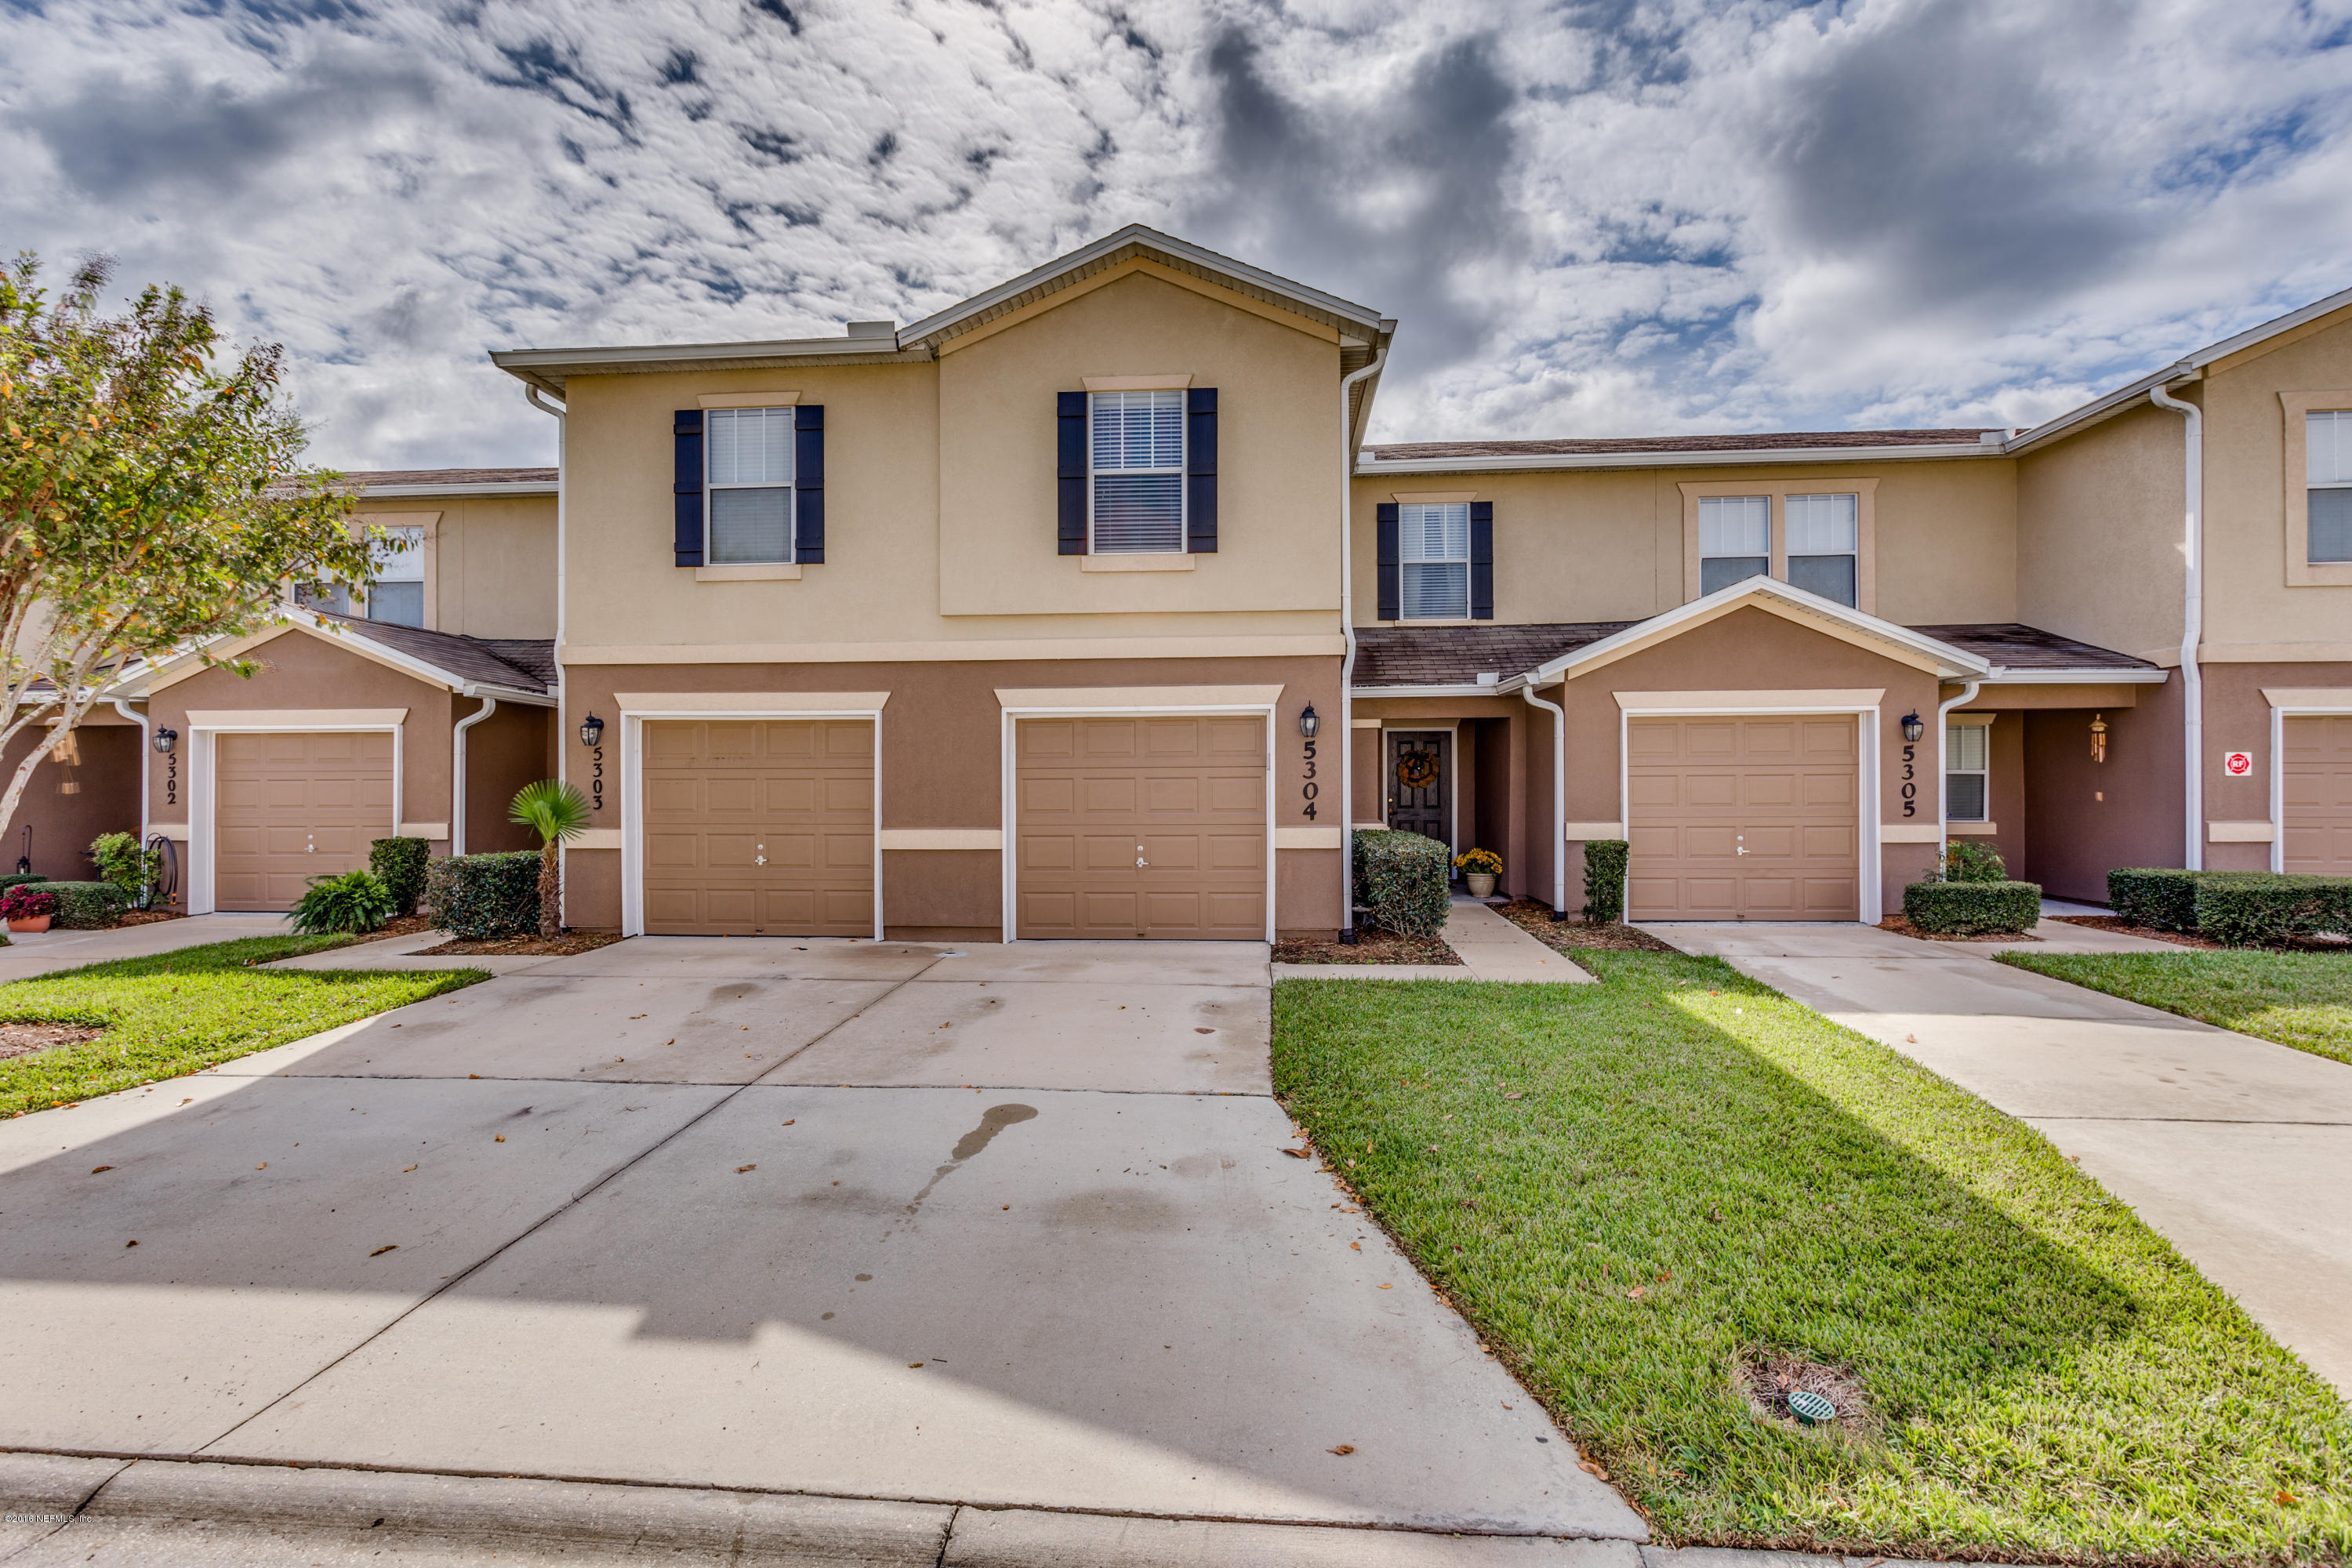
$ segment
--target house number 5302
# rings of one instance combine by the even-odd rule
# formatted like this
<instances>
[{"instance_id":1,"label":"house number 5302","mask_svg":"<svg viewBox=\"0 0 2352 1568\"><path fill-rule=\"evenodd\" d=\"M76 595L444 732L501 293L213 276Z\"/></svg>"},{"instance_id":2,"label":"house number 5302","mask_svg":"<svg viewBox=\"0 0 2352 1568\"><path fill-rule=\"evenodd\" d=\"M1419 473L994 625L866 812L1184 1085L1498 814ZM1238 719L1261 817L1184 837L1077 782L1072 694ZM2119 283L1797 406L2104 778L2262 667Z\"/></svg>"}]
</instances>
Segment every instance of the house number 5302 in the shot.
<instances>
[{"instance_id":1,"label":"house number 5302","mask_svg":"<svg viewBox=\"0 0 2352 1568\"><path fill-rule=\"evenodd\" d=\"M1310 821L1318 816L1317 798L1319 793L1319 784L1316 782L1317 769L1317 742L1313 738L1303 741L1304 753L1304 781L1302 784L1302 815Z\"/></svg>"}]
</instances>

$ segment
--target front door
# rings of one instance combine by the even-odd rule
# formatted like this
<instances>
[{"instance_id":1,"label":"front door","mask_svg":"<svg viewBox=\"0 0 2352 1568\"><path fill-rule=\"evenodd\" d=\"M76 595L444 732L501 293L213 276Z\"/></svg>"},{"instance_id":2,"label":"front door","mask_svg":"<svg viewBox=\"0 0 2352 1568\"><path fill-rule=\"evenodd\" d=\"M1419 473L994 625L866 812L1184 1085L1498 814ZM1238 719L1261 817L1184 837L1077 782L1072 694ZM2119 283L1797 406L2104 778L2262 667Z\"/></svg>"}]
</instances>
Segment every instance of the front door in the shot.
<instances>
[{"instance_id":1,"label":"front door","mask_svg":"<svg viewBox=\"0 0 2352 1568\"><path fill-rule=\"evenodd\" d=\"M1386 822L1391 828L1422 834L1452 847L1453 773L1451 731L1388 731L1384 736L1386 751Z\"/></svg>"}]
</instances>

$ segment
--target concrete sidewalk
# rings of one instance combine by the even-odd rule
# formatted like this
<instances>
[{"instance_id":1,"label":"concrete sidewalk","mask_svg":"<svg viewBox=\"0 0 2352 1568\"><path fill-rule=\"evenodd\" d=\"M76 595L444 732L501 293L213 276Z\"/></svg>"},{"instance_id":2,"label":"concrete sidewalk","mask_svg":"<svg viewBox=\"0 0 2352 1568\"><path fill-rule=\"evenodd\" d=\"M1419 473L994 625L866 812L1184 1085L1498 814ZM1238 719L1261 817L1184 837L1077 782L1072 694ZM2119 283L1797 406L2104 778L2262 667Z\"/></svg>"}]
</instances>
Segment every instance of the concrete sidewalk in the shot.
<instances>
[{"instance_id":1,"label":"concrete sidewalk","mask_svg":"<svg viewBox=\"0 0 2352 1568\"><path fill-rule=\"evenodd\" d=\"M1275 963L1270 967L1275 979L1363 980L1454 980L1555 984L1590 984L1596 977L1557 951L1541 942L1479 900L1454 896L1441 937L1463 961L1462 965L1336 964Z\"/></svg>"},{"instance_id":2,"label":"concrete sidewalk","mask_svg":"<svg viewBox=\"0 0 2352 1568\"><path fill-rule=\"evenodd\" d=\"M1921 942L1862 925L1657 925L1645 929L1685 952L1715 955L1843 1025L1885 1044L2036 1128L2125 1202L2322 1376L2352 1394L2352 1067L1992 962L1979 944ZM2042 951L2187 950L2060 924Z\"/></svg>"},{"instance_id":3,"label":"concrete sidewalk","mask_svg":"<svg viewBox=\"0 0 2352 1568\"><path fill-rule=\"evenodd\" d=\"M0 949L0 984L104 961L147 956L202 944L257 936L289 934L290 928L284 915L228 913L202 915L98 931L58 930L37 933L10 933L7 946Z\"/></svg>"}]
</instances>

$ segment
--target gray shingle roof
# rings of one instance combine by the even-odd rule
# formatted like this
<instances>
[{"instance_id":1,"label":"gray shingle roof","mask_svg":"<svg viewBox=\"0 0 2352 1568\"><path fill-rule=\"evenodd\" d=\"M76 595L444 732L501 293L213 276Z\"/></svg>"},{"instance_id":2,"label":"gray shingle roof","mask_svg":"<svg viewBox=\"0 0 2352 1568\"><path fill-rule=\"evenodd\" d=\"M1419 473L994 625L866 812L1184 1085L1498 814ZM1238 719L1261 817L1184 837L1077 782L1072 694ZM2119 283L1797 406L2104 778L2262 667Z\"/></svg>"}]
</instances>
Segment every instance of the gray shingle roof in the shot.
<instances>
[{"instance_id":1,"label":"gray shingle roof","mask_svg":"<svg viewBox=\"0 0 2352 1568\"><path fill-rule=\"evenodd\" d=\"M502 686L537 693L551 693L556 679L551 639L484 639L315 611L320 620L419 660L459 680Z\"/></svg>"},{"instance_id":2,"label":"gray shingle roof","mask_svg":"<svg viewBox=\"0 0 2352 1568\"><path fill-rule=\"evenodd\" d=\"M1367 447L1366 452L1378 462L1449 458L1482 458L1655 452L1662 453L1719 451L1733 453L1745 451L1969 444L1981 442L1982 429L1972 427L1703 435L1633 437L1402 443Z\"/></svg>"},{"instance_id":3,"label":"gray shingle roof","mask_svg":"<svg viewBox=\"0 0 2352 1568\"><path fill-rule=\"evenodd\" d=\"M364 488L396 487L442 487L456 489L477 486L535 483L556 484L559 471L553 468L447 468L440 469L348 471L341 476L345 484Z\"/></svg>"},{"instance_id":4,"label":"gray shingle roof","mask_svg":"<svg viewBox=\"0 0 2352 1568\"><path fill-rule=\"evenodd\" d=\"M1996 665L2011 669L2054 668L2153 669L2160 668L2152 661L2065 637L2021 623L1918 625L1908 629L1983 657Z\"/></svg>"}]
</instances>

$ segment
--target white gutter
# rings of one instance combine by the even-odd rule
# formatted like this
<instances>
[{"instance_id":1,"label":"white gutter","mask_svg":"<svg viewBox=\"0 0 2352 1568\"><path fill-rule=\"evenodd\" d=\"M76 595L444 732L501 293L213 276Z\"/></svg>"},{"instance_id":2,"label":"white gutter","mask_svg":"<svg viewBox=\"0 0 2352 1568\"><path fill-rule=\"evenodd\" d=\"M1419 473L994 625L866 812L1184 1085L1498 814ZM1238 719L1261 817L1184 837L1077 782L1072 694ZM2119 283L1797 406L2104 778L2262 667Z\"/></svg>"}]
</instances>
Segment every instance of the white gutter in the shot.
<instances>
[{"instance_id":1,"label":"white gutter","mask_svg":"<svg viewBox=\"0 0 2352 1568\"><path fill-rule=\"evenodd\" d=\"M1555 921L1565 921L1565 718L1563 707L1538 697L1532 684L1521 686L1521 694L1528 704L1548 710L1552 716L1552 815L1554 825L1550 852L1553 870L1552 917Z\"/></svg>"},{"instance_id":2,"label":"white gutter","mask_svg":"<svg viewBox=\"0 0 2352 1568\"><path fill-rule=\"evenodd\" d=\"M1937 758L1937 789L1938 804L1938 847L1934 876L1940 880L1947 875L1949 841L1948 784L1948 716L1957 708L1963 706L1976 698L1982 683L1981 678L1967 678L1961 691L1954 697L1938 704L1937 715L1936 752Z\"/></svg>"},{"instance_id":3,"label":"white gutter","mask_svg":"<svg viewBox=\"0 0 2352 1568\"><path fill-rule=\"evenodd\" d=\"M1533 454L1384 459L1367 454L1356 470L1361 476L1424 474L1697 467L1721 468L1757 464L1832 463L1998 458L2007 454L2000 443L1970 442L1848 447L1819 447Z\"/></svg>"},{"instance_id":4,"label":"white gutter","mask_svg":"<svg viewBox=\"0 0 2352 1568\"><path fill-rule=\"evenodd\" d=\"M481 710L454 724L452 732L453 749L452 767L453 795L450 838L450 853L453 858L466 854L466 835L467 731L472 726L491 716L498 705L496 697L483 696Z\"/></svg>"},{"instance_id":5,"label":"white gutter","mask_svg":"<svg viewBox=\"0 0 2352 1568\"><path fill-rule=\"evenodd\" d=\"M2201 411L2197 405L2172 397L2163 385L2150 385L2147 395L2155 405L2184 416L2185 572L2182 639L2179 652L2183 682L2185 796L2184 867L2191 870L2202 869L2202 717L2201 672L2197 657L2201 637L2201 527L2202 437Z\"/></svg>"},{"instance_id":6,"label":"white gutter","mask_svg":"<svg viewBox=\"0 0 2352 1568\"><path fill-rule=\"evenodd\" d=\"M551 481L528 480L492 482L461 485L407 484L362 487L357 493L361 499L404 499L549 495L557 494L558 485Z\"/></svg>"},{"instance_id":7,"label":"white gutter","mask_svg":"<svg viewBox=\"0 0 2352 1568\"><path fill-rule=\"evenodd\" d=\"M554 709L555 754L562 756L563 729L566 720L564 668L562 661L567 605L566 583L566 549L568 447L568 405L546 398L537 386L526 382L524 389L530 405L558 420L559 442L557 471L557 626L551 654L555 670ZM559 875L568 894L568 858L562 846L558 845ZM560 925L569 910L558 910ZM559 763L556 775L561 778L564 771Z\"/></svg>"},{"instance_id":8,"label":"white gutter","mask_svg":"<svg viewBox=\"0 0 2352 1568\"><path fill-rule=\"evenodd\" d=\"M133 712L125 698L110 699L113 708L123 718L137 725L141 734L139 769L140 774L139 850L142 870L142 907L149 890L144 870L146 848L150 829L151 768L150 745L150 720L145 716Z\"/></svg>"},{"instance_id":9,"label":"white gutter","mask_svg":"<svg viewBox=\"0 0 2352 1568\"><path fill-rule=\"evenodd\" d=\"M1340 865L1340 943L1355 943L1353 914L1353 769L1352 680L1357 653L1357 640L1352 619L1352 486L1357 432L1349 400L1356 385L1381 370L1388 350L1384 340L1367 364L1341 378L1339 395L1342 434L1340 459L1340 615L1344 646L1339 707L1342 854Z\"/></svg>"}]
</instances>

